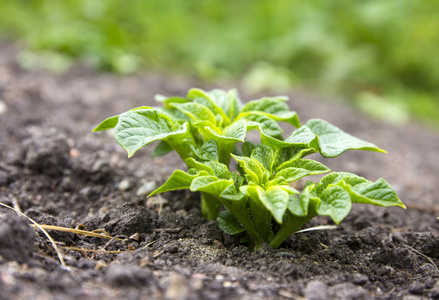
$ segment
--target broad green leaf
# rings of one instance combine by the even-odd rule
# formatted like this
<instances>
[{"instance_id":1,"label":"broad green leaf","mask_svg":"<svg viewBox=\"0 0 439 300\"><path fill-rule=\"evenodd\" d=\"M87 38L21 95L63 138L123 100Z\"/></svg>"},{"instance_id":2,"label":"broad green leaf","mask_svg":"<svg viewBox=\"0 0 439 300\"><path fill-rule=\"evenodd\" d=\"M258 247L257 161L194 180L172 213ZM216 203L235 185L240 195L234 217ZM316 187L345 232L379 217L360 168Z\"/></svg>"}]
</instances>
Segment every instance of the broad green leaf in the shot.
<instances>
[{"instance_id":1,"label":"broad green leaf","mask_svg":"<svg viewBox=\"0 0 439 300\"><path fill-rule=\"evenodd\" d=\"M383 179L379 179L375 182L368 181L364 178L354 174L346 172L333 172L323 177L317 188L317 194L322 193L327 187L334 186L338 186L343 188L350 194L352 203L362 203L388 207L391 206L399 206L405 209L405 205L400 200L391 186Z\"/></svg>"},{"instance_id":2,"label":"broad green leaf","mask_svg":"<svg viewBox=\"0 0 439 300\"><path fill-rule=\"evenodd\" d=\"M259 125L261 128L264 132L267 135L275 137L281 135L283 131L276 121L260 112L250 112L248 113L241 113L239 116L240 119L244 119L248 121L247 124L247 130L258 129Z\"/></svg>"},{"instance_id":3,"label":"broad green leaf","mask_svg":"<svg viewBox=\"0 0 439 300\"><path fill-rule=\"evenodd\" d=\"M308 215L308 211L309 197L298 197L294 195L290 195L288 205L288 210L293 214L300 217L303 217Z\"/></svg>"},{"instance_id":4,"label":"broad green leaf","mask_svg":"<svg viewBox=\"0 0 439 300\"><path fill-rule=\"evenodd\" d=\"M268 136L263 127L258 130L261 132L261 142L275 149L278 148L291 147L295 147L308 148L315 153L317 150L313 148L313 144L317 139L316 135L306 126L303 126L298 129L294 131L291 135L284 140L281 140L274 137Z\"/></svg>"},{"instance_id":5,"label":"broad green leaf","mask_svg":"<svg viewBox=\"0 0 439 300\"><path fill-rule=\"evenodd\" d=\"M250 158L257 160L267 171L272 172L272 167L274 162L273 160L274 156L274 152L273 149L266 145L260 145L260 146L253 150L251 154Z\"/></svg>"},{"instance_id":6,"label":"broad green leaf","mask_svg":"<svg viewBox=\"0 0 439 300\"><path fill-rule=\"evenodd\" d=\"M97 126L97 127L93 129L93 132L100 131L102 131L114 128L117 124L119 119L119 115L111 117L110 117L106 119Z\"/></svg>"},{"instance_id":7,"label":"broad green leaf","mask_svg":"<svg viewBox=\"0 0 439 300\"><path fill-rule=\"evenodd\" d=\"M233 89L227 92L225 91L216 89L209 92L204 91L200 89L191 89L188 93L188 98L193 99L199 98L203 98L207 99L213 103L217 107L221 109L228 118L229 122L234 119L241 109L242 105L237 93L236 89Z\"/></svg>"},{"instance_id":8,"label":"broad green leaf","mask_svg":"<svg viewBox=\"0 0 439 300\"><path fill-rule=\"evenodd\" d=\"M206 140L214 140L220 148L225 142L226 144L240 142L244 142L245 136L246 136L247 128L245 120L240 120L233 123L227 127L220 133L215 132L215 130L208 126L201 127L200 130L203 136Z\"/></svg>"},{"instance_id":9,"label":"broad green leaf","mask_svg":"<svg viewBox=\"0 0 439 300\"><path fill-rule=\"evenodd\" d=\"M155 107L153 108L156 110L160 113L165 115L172 120L173 120L174 123L178 123L182 124L186 122L190 122L191 120L188 116L176 108L174 107L169 106L169 108Z\"/></svg>"},{"instance_id":10,"label":"broad green leaf","mask_svg":"<svg viewBox=\"0 0 439 300\"><path fill-rule=\"evenodd\" d=\"M311 131L311 129L306 126L302 126L296 130L288 137L285 140L286 143L297 144L310 145L311 142L316 139L316 135Z\"/></svg>"},{"instance_id":11,"label":"broad green leaf","mask_svg":"<svg viewBox=\"0 0 439 300\"><path fill-rule=\"evenodd\" d=\"M180 128L174 125L170 118L165 115L159 113L153 109L140 109L138 110L125 112L119 116L119 121L115 128L115 136L116 140L128 153L130 158L136 151L152 142L159 140L163 140L167 141L178 136L179 139L183 139L189 135L187 123Z\"/></svg>"},{"instance_id":12,"label":"broad green leaf","mask_svg":"<svg viewBox=\"0 0 439 300\"><path fill-rule=\"evenodd\" d=\"M289 112L280 112L276 114L265 114L274 120L276 121L280 121L288 123L292 125L297 128L299 128L301 125L299 118L296 112L292 111L287 111Z\"/></svg>"},{"instance_id":13,"label":"broad green leaf","mask_svg":"<svg viewBox=\"0 0 439 300\"><path fill-rule=\"evenodd\" d=\"M300 127L300 122L298 117L296 113L291 111L288 106L285 102L289 98L281 97L275 97L273 98L264 98L250 101L242 108L242 113L248 112L252 112L256 111L263 112L267 116L271 118L276 121L282 121L287 122L291 124L296 127Z\"/></svg>"},{"instance_id":14,"label":"broad green leaf","mask_svg":"<svg viewBox=\"0 0 439 300\"><path fill-rule=\"evenodd\" d=\"M232 179L233 177L233 172L230 172L226 165L217 161L211 160L213 161L205 161L201 162L194 159L194 158L190 157L185 160L186 165L190 168L192 168L198 170L203 170L209 173L209 175L212 175L220 179Z\"/></svg>"},{"instance_id":15,"label":"broad green leaf","mask_svg":"<svg viewBox=\"0 0 439 300\"><path fill-rule=\"evenodd\" d=\"M255 159L250 158L241 156L237 156L232 154L232 156L239 164L243 169L245 172L245 176L247 180L258 184L264 184L269 181L268 180L270 175L268 171Z\"/></svg>"},{"instance_id":16,"label":"broad green leaf","mask_svg":"<svg viewBox=\"0 0 439 300\"><path fill-rule=\"evenodd\" d=\"M288 147L278 148L275 153L274 164L273 168L277 170L280 170L284 168L288 167L288 164L303 157L307 155L315 152L315 150L306 146L299 145L297 146L292 146Z\"/></svg>"},{"instance_id":17,"label":"broad green leaf","mask_svg":"<svg viewBox=\"0 0 439 300\"><path fill-rule=\"evenodd\" d=\"M307 159L295 159L286 162L281 165L281 166L277 168L278 171L287 168L297 168L304 169L308 171L309 171L309 175L315 175L330 172L330 171L331 170L321 163L313 160Z\"/></svg>"},{"instance_id":18,"label":"broad green leaf","mask_svg":"<svg viewBox=\"0 0 439 300\"><path fill-rule=\"evenodd\" d=\"M185 189L189 189L191 185L192 181L200 176L206 176L209 174L205 171L200 171L195 174L189 174L181 170L175 170L171 175L165 183L161 186L152 192L148 197L164 192Z\"/></svg>"},{"instance_id":19,"label":"broad green leaf","mask_svg":"<svg viewBox=\"0 0 439 300\"><path fill-rule=\"evenodd\" d=\"M320 202L317 206L317 213L320 215L325 215L330 216L335 223L338 224L348 215L352 207L351 198L348 192L341 187L337 186L330 186L323 191L319 196Z\"/></svg>"},{"instance_id":20,"label":"broad green leaf","mask_svg":"<svg viewBox=\"0 0 439 300\"><path fill-rule=\"evenodd\" d=\"M221 180L214 176L201 176L203 177L198 177L193 180L189 189L194 192L198 191L206 193L211 195L217 198L220 198L220 196L227 187L234 184L233 179L227 180Z\"/></svg>"},{"instance_id":21,"label":"broad green leaf","mask_svg":"<svg viewBox=\"0 0 439 300\"><path fill-rule=\"evenodd\" d=\"M287 168L280 170L282 171L277 172L273 180L275 180L280 177L285 178L283 179L287 182L293 182L298 180L306 176L311 175L310 171L307 170L302 168L298 168L290 167L292 168Z\"/></svg>"},{"instance_id":22,"label":"broad green leaf","mask_svg":"<svg viewBox=\"0 0 439 300\"><path fill-rule=\"evenodd\" d=\"M281 112L286 112L290 111L288 105L284 102L289 101L287 97L280 96L278 97L266 97L250 101L245 104L242 110L242 112L258 111L267 113L271 114L275 114Z\"/></svg>"},{"instance_id":23,"label":"broad green leaf","mask_svg":"<svg viewBox=\"0 0 439 300\"><path fill-rule=\"evenodd\" d=\"M217 161L206 161L205 164L211 167L214 173L214 175L220 179L227 179L227 180L232 178L232 172L229 171L228 167L224 164Z\"/></svg>"},{"instance_id":24,"label":"broad green leaf","mask_svg":"<svg viewBox=\"0 0 439 300\"><path fill-rule=\"evenodd\" d=\"M399 206L403 208L406 208L396 194L394 190L385 180L381 178L374 182L370 182L366 180L362 182L361 178L357 179L349 177L351 178L346 178L337 183L337 185L343 188L350 193L353 204L354 203L361 203L387 207L392 206Z\"/></svg>"},{"instance_id":25,"label":"broad green leaf","mask_svg":"<svg viewBox=\"0 0 439 300\"><path fill-rule=\"evenodd\" d=\"M307 216L309 212L309 206L313 203L314 205L320 203L320 199L316 194L316 188L315 184L311 182L307 182L299 198L297 199L290 196L289 202L288 209L291 213L297 216Z\"/></svg>"},{"instance_id":26,"label":"broad green leaf","mask_svg":"<svg viewBox=\"0 0 439 300\"><path fill-rule=\"evenodd\" d=\"M229 96L227 102L222 103L218 103L219 106L222 107L225 112L230 118L233 121L236 117L241 111L243 107L243 105L239 97L238 93L236 89L232 89L227 92Z\"/></svg>"},{"instance_id":27,"label":"broad green leaf","mask_svg":"<svg viewBox=\"0 0 439 300\"><path fill-rule=\"evenodd\" d=\"M224 204L227 204L226 201L238 201L242 200L246 196L240 189L240 188L242 184L242 180L236 180L235 178L233 186L232 184L226 187L219 197ZM243 177L240 178L244 179Z\"/></svg>"},{"instance_id":28,"label":"broad green leaf","mask_svg":"<svg viewBox=\"0 0 439 300\"><path fill-rule=\"evenodd\" d=\"M300 192L299 191L292 187L287 184L282 184L280 185L276 185L280 188L284 190L291 195L296 194L300 194Z\"/></svg>"},{"instance_id":29,"label":"broad green leaf","mask_svg":"<svg viewBox=\"0 0 439 300\"><path fill-rule=\"evenodd\" d=\"M280 224L282 223L284 215L288 205L289 197L289 193L283 189L277 186L273 186L275 187L271 187L266 191L258 190L259 197L261 201L264 205L271 213L276 221Z\"/></svg>"},{"instance_id":30,"label":"broad green leaf","mask_svg":"<svg viewBox=\"0 0 439 300\"><path fill-rule=\"evenodd\" d=\"M228 210L225 210L220 212L216 220L217 220L218 227L226 233L226 234L233 235L243 232L245 230L232 213Z\"/></svg>"},{"instance_id":31,"label":"broad green leaf","mask_svg":"<svg viewBox=\"0 0 439 300\"><path fill-rule=\"evenodd\" d=\"M200 171L202 170L206 172L210 175L215 175L213 169L209 166L204 163L205 162L200 162L191 157L190 157L186 159L185 162L188 167L188 168L198 170L196 171Z\"/></svg>"},{"instance_id":32,"label":"broad green leaf","mask_svg":"<svg viewBox=\"0 0 439 300\"><path fill-rule=\"evenodd\" d=\"M171 145L164 141L160 141L160 143L156 146L151 155L152 159L154 157L163 156L173 151L174 150Z\"/></svg>"},{"instance_id":33,"label":"broad green leaf","mask_svg":"<svg viewBox=\"0 0 439 300\"><path fill-rule=\"evenodd\" d=\"M214 125L216 125L216 120L215 115L210 109L203 105L198 103L189 102L187 103L171 103L170 105L178 109L189 117L192 121L194 123L202 121L206 121L210 122Z\"/></svg>"},{"instance_id":34,"label":"broad green leaf","mask_svg":"<svg viewBox=\"0 0 439 300\"><path fill-rule=\"evenodd\" d=\"M194 99L193 102L195 103L199 103L209 108L215 115L219 116L219 118L216 118L221 120L221 123L223 123L226 125L230 124L231 121L228 115L224 112L222 108L218 106L215 102L211 97L207 96L208 97L199 97Z\"/></svg>"},{"instance_id":35,"label":"broad green leaf","mask_svg":"<svg viewBox=\"0 0 439 300\"><path fill-rule=\"evenodd\" d=\"M373 144L352 136L346 133L337 127L323 120L319 119L313 119L308 121L306 125L318 136L319 140L319 144L320 152L323 157L335 157L340 155L344 152L348 150L364 150L371 151L387 153L385 151L379 148Z\"/></svg>"},{"instance_id":36,"label":"broad green leaf","mask_svg":"<svg viewBox=\"0 0 439 300\"><path fill-rule=\"evenodd\" d=\"M119 119L119 115L115 115L117 116L110 117L106 119L97 126L93 131L94 132L98 131L102 131L114 128L117 124ZM147 106L142 106L129 110L132 111L143 109L151 109L151 107Z\"/></svg>"},{"instance_id":37,"label":"broad green leaf","mask_svg":"<svg viewBox=\"0 0 439 300\"><path fill-rule=\"evenodd\" d=\"M218 160L218 147L215 141L213 140L209 140L200 147L195 146L197 145L192 145L192 149L195 154L199 159L204 160Z\"/></svg>"},{"instance_id":38,"label":"broad green leaf","mask_svg":"<svg viewBox=\"0 0 439 300\"><path fill-rule=\"evenodd\" d=\"M241 187L241 191L251 198L255 201L258 201L268 210L278 223L282 224L282 220L288 205L289 193L282 188L278 186L274 186L269 188L268 190L264 190L261 186L255 185L245 185ZM253 211L254 214L259 212Z\"/></svg>"},{"instance_id":39,"label":"broad green leaf","mask_svg":"<svg viewBox=\"0 0 439 300\"><path fill-rule=\"evenodd\" d=\"M325 189L330 185L334 185L338 183L341 180L345 178L354 177L358 177L358 176L352 173L346 172L332 172L332 173L325 175L320 181L317 187L316 193L318 194L322 193L324 189Z\"/></svg>"}]
</instances>

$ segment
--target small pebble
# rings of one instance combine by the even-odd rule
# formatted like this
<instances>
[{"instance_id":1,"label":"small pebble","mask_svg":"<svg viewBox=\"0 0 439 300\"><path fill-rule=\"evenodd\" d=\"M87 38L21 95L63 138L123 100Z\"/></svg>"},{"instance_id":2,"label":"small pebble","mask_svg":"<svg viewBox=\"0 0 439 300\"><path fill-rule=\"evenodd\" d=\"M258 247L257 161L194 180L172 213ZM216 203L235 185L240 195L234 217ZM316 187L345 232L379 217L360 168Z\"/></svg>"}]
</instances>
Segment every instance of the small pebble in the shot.
<instances>
[{"instance_id":1,"label":"small pebble","mask_svg":"<svg viewBox=\"0 0 439 300\"><path fill-rule=\"evenodd\" d=\"M123 192L129 190L132 186L131 187L131 183L128 179L124 179L119 183L118 188L119 190Z\"/></svg>"},{"instance_id":2,"label":"small pebble","mask_svg":"<svg viewBox=\"0 0 439 300\"><path fill-rule=\"evenodd\" d=\"M157 188L157 185L155 181L151 181L144 183L137 191L137 196L147 197L145 196L147 196L153 191Z\"/></svg>"},{"instance_id":3,"label":"small pebble","mask_svg":"<svg viewBox=\"0 0 439 300\"><path fill-rule=\"evenodd\" d=\"M7 108L6 104L2 101L0 99L0 115L6 113L7 109Z\"/></svg>"}]
</instances>

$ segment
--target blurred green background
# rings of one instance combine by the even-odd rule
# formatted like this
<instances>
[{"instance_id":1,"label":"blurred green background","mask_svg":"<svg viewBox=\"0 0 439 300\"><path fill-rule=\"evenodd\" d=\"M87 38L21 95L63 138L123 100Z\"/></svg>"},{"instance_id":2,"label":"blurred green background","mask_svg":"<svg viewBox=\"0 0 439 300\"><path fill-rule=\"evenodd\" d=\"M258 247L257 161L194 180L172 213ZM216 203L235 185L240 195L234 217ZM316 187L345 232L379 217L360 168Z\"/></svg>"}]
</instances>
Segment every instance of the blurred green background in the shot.
<instances>
[{"instance_id":1,"label":"blurred green background","mask_svg":"<svg viewBox=\"0 0 439 300\"><path fill-rule=\"evenodd\" d=\"M345 98L370 114L396 124L402 124L413 118L439 129L439 0L386 0L351 1L345 0L329 1L277 0L205 1L183 0L132 0L128 1L104 0L0 0L0 40L19 45L18 62L25 68L46 68L54 72L63 72L78 60L103 70L126 74L148 70L154 70L190 75L209 81L242 80L244 88L252 92L267 89L278 91L294 88L306 89Z\"/></svg>"}]
</instances>

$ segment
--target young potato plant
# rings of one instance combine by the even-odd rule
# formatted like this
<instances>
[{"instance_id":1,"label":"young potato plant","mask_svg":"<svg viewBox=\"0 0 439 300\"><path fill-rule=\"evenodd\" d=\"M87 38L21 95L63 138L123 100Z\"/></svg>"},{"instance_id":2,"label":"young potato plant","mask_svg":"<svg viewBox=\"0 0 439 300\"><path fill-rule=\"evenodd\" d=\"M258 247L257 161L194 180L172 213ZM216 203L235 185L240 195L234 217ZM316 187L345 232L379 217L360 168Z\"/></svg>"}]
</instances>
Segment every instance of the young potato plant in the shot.
<instances>
[{"instance_id":1,"label":"young potato plant","mask_svg":"<svg viewBox=\"0 0 439 300\"><path fill-rule=\"evenodd\" d=\"M95 131L115 128L115 136L118 143L127 150L129 156L133 155L137 150L154 141L160 141L152 155L163 155L173 150L177 152L188 167L188 171L176 170L162 186L152 192L150 196L163 192L185 189L201 193L203 215L211 219L216 219L220 228L230 235L246 232L250 249L257 249L266 243L277 249L285 239L317 215L329 216L337 225L350 213L352 203L361 203L382 206L399 206L405 208L390 185L383 179L372 182L351 173L341 172L332 172L320 162L305 158L309 154L318 153L327 158L336 157L348 150L361 150L385 152L373 144L354 137L323 120L311 119L302 127L295 112L290 111L283 97L267 98L251 101L243 105L234 90L228 92L217 90L207 92L197 89L191 89L186 98L158 96L157 100L163 103L163 108L141 107L107 119L98 126ZM308 180L301 193L289 184L306 176L329 173L316 183ZM262 144L258 145L244 141L248 130L259 130ZM278 121L288 122L297 128L284 140ZM230 158L237 162L239 173L229 171Z\"/></svg>"}]
</instances>

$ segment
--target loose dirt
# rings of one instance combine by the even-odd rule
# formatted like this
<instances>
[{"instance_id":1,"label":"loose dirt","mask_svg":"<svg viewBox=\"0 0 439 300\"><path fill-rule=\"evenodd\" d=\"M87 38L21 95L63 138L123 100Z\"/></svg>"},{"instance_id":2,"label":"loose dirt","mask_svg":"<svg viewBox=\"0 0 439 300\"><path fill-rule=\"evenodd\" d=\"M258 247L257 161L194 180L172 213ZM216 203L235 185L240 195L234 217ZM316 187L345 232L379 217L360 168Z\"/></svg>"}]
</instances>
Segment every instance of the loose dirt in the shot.
<instances>
[{"instance_id":1,"label":"loose dirt","mask_svg":"<svg viewBox=\"0 0 439 300\"><path fill-rule=\"evenodd\" d=\"M319 159L335 171L349 171L373 180L383 177L394 186L408 210L354 205L352 212L335 230L305 232L293 235L277 251L265 246L253 253L239 243L239 237L228 236L220 231L214 223L201 218L197 195L184 191L164 194L147 200L148 191L160 184L177 168L185 168L177 156L173 155L150 159L151 147L143 149L130 159L108 132L91 133L92 129L105 118L137 106L154 104L152 99L155 94L183 96L190 87L213 88L190 79L148 73L127 77L97 73L81 66L63 75L54 75L39 71L28 72L21 70L10 60L3 59L0 64L0 202L14 207L41 224L105 231L115 239L84 236L68 232L49 231L63 255L65 266L61 265L55 250L42 232L31 227L28 220L5 208L0 208L0 299L292 299L414 299L439 298L439 271L439 192L439 135L416 124L395 127L370 119L343 103L302 92L290 93L290 107L297 111L303 123L310 118L323 118L352 134L372 142L387 150L388 155L352 151L334 159ZM306 226L333 224L327 217L318 217ZM246 101L262 95L243 96Z\"/></svg>"}]
</instances>

